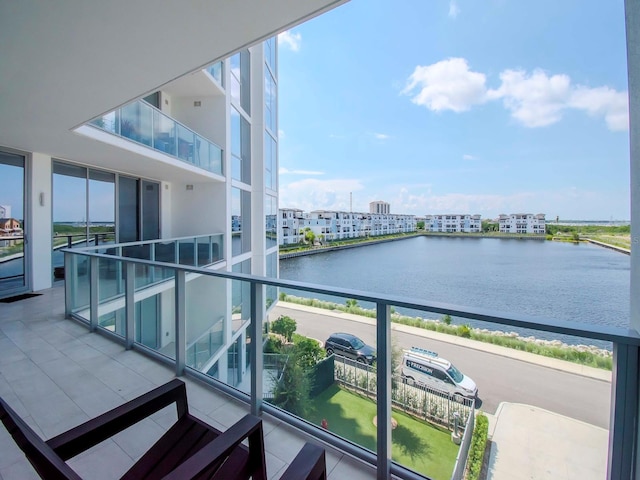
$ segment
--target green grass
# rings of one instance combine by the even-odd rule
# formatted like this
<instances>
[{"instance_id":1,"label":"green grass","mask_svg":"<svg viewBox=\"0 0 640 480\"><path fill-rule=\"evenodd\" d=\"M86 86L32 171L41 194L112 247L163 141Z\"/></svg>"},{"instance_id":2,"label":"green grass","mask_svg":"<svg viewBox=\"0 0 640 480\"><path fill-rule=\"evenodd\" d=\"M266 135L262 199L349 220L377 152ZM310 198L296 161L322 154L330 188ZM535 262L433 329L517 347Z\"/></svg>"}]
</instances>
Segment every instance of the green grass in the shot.
<instances>
[{"instance_id":1,"label":"green grass","mask_svg":"<svg viewBox=\"0 0 640 480\"><path fill-rule=\"evenodd\" d=\"M450 432L431 425L400 412L394 411L392 417L398 421L398 427L392 431L392 457L394 461L413 469L436 480L448 480L451 476L458 450L457 446L451 441ZM321 424L322 419L326 419L330 431L373 451L376 451L376 428L372 421L376 414L376 404L371 400L333 385L313 400L314 413L307 419L317 425Z\"/></svg>"}]
</instances>

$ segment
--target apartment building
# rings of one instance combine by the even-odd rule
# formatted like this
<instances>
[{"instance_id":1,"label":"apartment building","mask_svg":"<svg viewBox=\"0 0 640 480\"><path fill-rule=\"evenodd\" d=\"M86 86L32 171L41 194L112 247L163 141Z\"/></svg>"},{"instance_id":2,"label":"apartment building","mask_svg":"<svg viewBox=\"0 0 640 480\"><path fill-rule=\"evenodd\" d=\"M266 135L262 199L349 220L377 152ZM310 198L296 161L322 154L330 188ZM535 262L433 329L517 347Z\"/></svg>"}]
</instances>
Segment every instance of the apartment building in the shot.
<instances>
[{"instance_id":1,"label":"apartment building","mask_svg":"<svg viewBox=\"0 0 640 480\"><path fill-rule=\"evenodd\" d=\"M301 241L304 236L303 231L308 227L320 241L330 241L371 236L385 235L396 233L407 233L416 231L417 223L414 215L398 214L379 214L321 210L316 210L308 213L295 209L280 209L278 229L281 244L285 245Z\"/></svg>"},{"instance_id":2,"label":"apartment building","mask_svg":"<svg viewBox=\"0 0 640 480\"><path fill-rule=\"evenodd\" d=\"M443 214L439 215L425 215L425 231L452 233L480 233L482 230L481 219L481 215L459 214Z\"/></svg>"},{"instance_id":3,"label":"apartment building","mask_svg":"<svg viewBox=\"0 0 640 480\"><path fill-rule=\"evenodd\" d=\"M277 248L271 231L277 210L277 125L268 125L277 93L277 55L272 36L345 2L329 0L218 2L183 1L158 3L151 0L129 2L49 2L4 2L0 8L0 43L4 48L0 70L0 177L21 185L19 202L1 200L25 226L23 252L17 272L0 279L0 298L52 287L57 244L51 233L55 223L67 222L85 225L85 244L95 222L113 224L114 243L132 242L142 253L152 241L185 238L196 253L201 237L210 237L208 248L220 247L206 268L225 273L247 272L270 276L277 275ZM183 289L160 299L160 308L175 308L177 317L193 316L195 310L207 311L208 321L221 319L225 348L209 371L234 386L243 372L236 368L236 378L228 373L246 346L245 325L248 298L244 282L209 276L208 285L177 270L176 283L189 281L188 303ZM639 348L634 335L613 333L605 327L592 335L613 343L615 357L612 383L608 478L635 478L639 443ZM369 450L359 455L378 468L378 479L392 477L389 302L379 299L382 306L378 328L378 422L375 455ZM640 42L640 4L626 1L630 113L631 177L638 180L640 169L640 94L640 55L636 47ZM161 326L142 320L136 327L147 326L135 343L164 349ZM200 336L199 319L183 333L181 358L172 358L163 350L163 361L184 370L184 346ZM631 295L630 329L640 330L640 295ZM631 181L632 225L640 224L638 181ZM640 260L631 254L631 289L635 291L640 283ZM100 292L89 292L90 278L79 277L76 293L98 300ZM261 389L251 386L251 411L261 410ZM304 428L300 420L270 408L280 421ZM541 330L574 333L573 327L549 322ZM135 314L145 319L159 304L145 302ZM260 288L252 289L251 299L259 311L265 302ZM356 446L334 440L348 455L356 455ZM30 334L17 317L11 325L18 334ZM92 329L96 328L98 308L92 301ZM28 379L30 372L10 370L13 377ZM316 436L331 442L329 431ZM492 320L509 325L511 320L497 317ZM65 203L65 193L71 193L72 200ZM100 265L100 258L94 256L91 263ZM163 270L157 263L148 271ZM188 304L197 307L185 313Z\"/></svg>"},{"instance_id":4,"label":"apartment building","mask_svg":"<svg viewBox=\"0 0 640 480\"><path fill-rule=\"evenodd\" d=\"M390 214L390 204L386 202L382 201L375 201L369 203L369 213L374 214Z\"/></svg>"},{"instance_id":5,"label":"apartment building","mask_svg":"<svg viewBox=\"0 0 640 480\"><path fill-rule=\"evenodd\" d=\"M525 234L538 234L543 235L546 231L545 214L536 214L519 213L515 214L501 214L498 219L499 225L499 231L502 233Z\"/></svg>"}]
</instances>

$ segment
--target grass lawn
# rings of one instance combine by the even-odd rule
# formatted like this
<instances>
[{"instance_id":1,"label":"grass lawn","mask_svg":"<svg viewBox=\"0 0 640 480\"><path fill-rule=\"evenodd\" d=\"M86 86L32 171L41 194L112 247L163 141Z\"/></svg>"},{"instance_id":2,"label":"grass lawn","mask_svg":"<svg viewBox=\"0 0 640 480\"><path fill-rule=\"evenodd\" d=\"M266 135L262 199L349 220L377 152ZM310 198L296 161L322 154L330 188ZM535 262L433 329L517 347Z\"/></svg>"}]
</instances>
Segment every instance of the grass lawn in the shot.
<instances>
[{"instance_id":1,"label":"grass lawn","mask_svg":"<svg viewBox=\"0 0 640 480\"><path fill-rule=\"evenodd\" d=\"M451 441L450 432L417 420L403 413L394 411L392 416L399 423L392 433L392 456L393 460L437 480L446 480L450 479L458 450L457 446ZM376 404L369 399L333 385L313 400L315 411L308 420L320 426L322 419L327 419L329 430L364 447L376 451L376 428L373 423L373 419L376 415Z\"/></svg>"}]
</instances>

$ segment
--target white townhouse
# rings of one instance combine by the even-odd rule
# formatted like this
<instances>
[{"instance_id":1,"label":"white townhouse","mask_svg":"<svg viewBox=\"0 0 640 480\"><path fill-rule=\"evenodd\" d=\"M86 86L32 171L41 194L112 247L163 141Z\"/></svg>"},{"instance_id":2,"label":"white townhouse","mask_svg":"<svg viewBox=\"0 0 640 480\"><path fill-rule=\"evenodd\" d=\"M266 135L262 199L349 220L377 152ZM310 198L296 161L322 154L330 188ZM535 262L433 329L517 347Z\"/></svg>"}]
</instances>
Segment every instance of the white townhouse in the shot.
<instances>
[{"instance_id":1,"label":"white townhouse","mask_svg":"<svg viewBox=\"0 0 640 480\"><path fill-rule=\"evenodd\" d=\"M538 234L542 235L546 233L546 229L545 214L515 213L517 214L500 214L498 220L500 233L525 234Z\"/></svg>"},{"instance_id":2,"label":"white townhouse","mask_svg":"<svg viewBox=\"0 0 640 480\"><path fill-rule=\"evenodd\" d=\"M477 214L472 215L468 214L442 214L438 215L425 215L425 231L451 233L480 233L482 230L481 219L481 215Z\"/></svg>"},{"instance_id":3,"label":"white townhouse","mask_svg":"<svg viewBox=\"0 0 640 480\"><path fill-rule=\"evenodd\" d=\"M305 226L305 215L303 211L299 209L294 209L280 208L278 216L278 234L279 244L281 245L298 244L303 238L304 234L303 230Z\"/></svg>"}]
</instances>

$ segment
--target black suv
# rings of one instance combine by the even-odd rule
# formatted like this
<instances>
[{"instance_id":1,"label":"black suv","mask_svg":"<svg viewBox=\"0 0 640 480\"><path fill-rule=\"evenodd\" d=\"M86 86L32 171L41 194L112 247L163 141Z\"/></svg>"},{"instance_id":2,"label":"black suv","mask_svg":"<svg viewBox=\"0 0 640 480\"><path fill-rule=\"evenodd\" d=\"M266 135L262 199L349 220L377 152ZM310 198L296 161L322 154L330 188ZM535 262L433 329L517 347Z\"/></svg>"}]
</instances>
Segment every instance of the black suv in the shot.
<instances>
[{"instance_id":1,"label":"black suv","mask_svg":"<svg viewBox=\"0 0 640 480\"><path fill-rule=\"evenodd\" d=\"M350 358L362 363L374 364L376 358L376 353L374 348L366 344L359 338L351 334L345 333L334 333L325 341L325 349L328 355L334 354Z\"/></svg>"}]
</instances>

